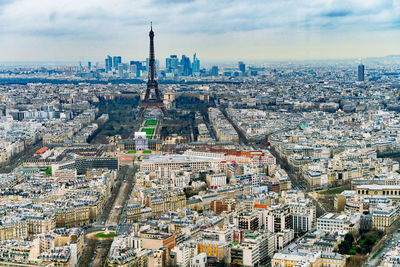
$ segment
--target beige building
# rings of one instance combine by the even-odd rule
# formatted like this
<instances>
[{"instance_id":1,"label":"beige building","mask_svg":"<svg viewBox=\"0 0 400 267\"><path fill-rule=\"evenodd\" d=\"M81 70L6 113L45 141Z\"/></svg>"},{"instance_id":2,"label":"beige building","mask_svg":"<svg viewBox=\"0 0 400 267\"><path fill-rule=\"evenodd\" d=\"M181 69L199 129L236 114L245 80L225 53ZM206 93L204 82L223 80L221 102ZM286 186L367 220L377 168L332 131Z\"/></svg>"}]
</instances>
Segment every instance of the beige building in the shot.
<instances>
[{"instance_id":1,"label":"beige building","mask_svg":"<svg viewBox=\"0 0 400 267\"><path fill-rule=\"evenodd\" d=\"M309 251L304 251L300 252L296 250L290 252L286 251L274 254L271 265L273 267L294 267L298 266L319 267L344 267L346 264L346 257L340 254L331 252Z\"/></svg>"},{"instance_id":2,"label":"beige building","mask_svg":"<svg viewBox=\"0 0 400 267\"><path fill-rule=\"evenodd\" d=\"M47 252L43 253L38 257L45 263L53 263L55 267L73 267L73 265L71 253L71 249L68 247L57 247Z\"/></svg>"},{"instance_id":3,"label":"beige building","mask_svg":"<svg viewBox=\"0 0 400 267\"><path fill-rule=\"evenodd\" d=\"M0 266L14 266L12 265L8 265L10 261L19 261L24 260L31 261L29 260L34 260L38 258L40 253L40 242L38 238L31 241L19 240L5 240L0 242ZM8 260L5 262L1 262L6 259Z\"/></svg>"},{"instance_id":4,"label":"beige building","mask_svg":"<svg viewBox=\"0 0 400 267\"><path fill-rule=\"evenodd\" d=\"M24 237L27 237L28 233L28 228L26 220L21 220L21 218L19 217L8 217L7 219L2 221L2 225L0 225L0 240L21 239Z\"/></svg>"},{"instance_id":5,"label":"beige building","mask_svg":"<svg viewBox=\"0 0 400 267\"><path fill-rule=\"evenodd\" d=\"M153 231L149 231L147 232L143 232L139 233L139 237L141 238L141 244L142 248L150 249L152 250L156 250L161 248L166 247L170 250L174 249L175 243L175 235L164 233L157 232Z\"/></svg>"},{"instance_id":6,"label":"beige building","mask_svg":"<svg viewBox=\"0 0 400 267\"><path fill-rule=\"evenodd\" d=\"M170 211L174 211L178 209L186 207L186 197L183 190L176 190L174 191L162 192L158 195L149 196L146 200L146 206L150 207L152 212L152 217L160 217L164 213Z\"/></svg>"},{"instance_id":7,"label":"beige building","mask_svg":"<svg viewBox=\"0 0 400 267\"><path fill-rule=\"evenodd\" d=\"M399 210L397 207L393 206L378 206L377 208L373 210L372 215L372 227L378 230L385 232L389 230L389 229L399 216Z\"/></svg>"},{"instance_id":8,"label":"beige building","mask_svg":"<svg viewBox=\"0 0 400 267\"><path fill-rule=\"evenodd\" d=\"M360 195L382 196L386 196L391 199L395 201L400 201L400 185L385 185L372 184L368 185L360 185L356 187L357 193Z\"/></svg>"},{"instance_id":9,"label":"beige building","mask_svg":"<svg viewBox=\"0 0 400 267\"><path fill-rule=\"evenodd\" d=\"M109 257L107 261L107 266L114 267L133 267L131 266L138 267L148 267L149 265L149 259L148 252L145 250L138 253L137 253L133 251L129 251L120 257Z\"/></svg>"},{"instance_id":10,"label":"beige building","mask_svg":"<svg viewBox=\"0 0 400 267\"><path fill-rule=\"evenodd\" d=\"M51 231L55 229L56 225L55 214L50 214L52 215L28 215L26 216L27 230L29 235L34 235L44 233Z\"/></svg>"},{"instance_id":11,"label":"beige building","mask_svg":"<svg viewBox=\"0 0 400 267\"><path fill-rule=\"evenodd\" d=\"M56 223L57 227L71 227L82 226L90 223L90 210L88 206L71 206L67 207L59 208L56 211Z\"/></svg>"},{"instance_id":12,"label":"beige building","mask_svg":"<svg viewBox=\"0 0 400 267\"><path fill-rule=\"evenodd\" d=\"M165 175L169 175L172 170L180 170L185 167L189 167L193 171L213 169L222 170L227 163L225 162L221 162L221 159L206 157L193 156L189 156L174 154L169 155L151 156L148 158L143 160L140 165L140 171L152 171L161 170Z\"/></svg>"}]
</instances>

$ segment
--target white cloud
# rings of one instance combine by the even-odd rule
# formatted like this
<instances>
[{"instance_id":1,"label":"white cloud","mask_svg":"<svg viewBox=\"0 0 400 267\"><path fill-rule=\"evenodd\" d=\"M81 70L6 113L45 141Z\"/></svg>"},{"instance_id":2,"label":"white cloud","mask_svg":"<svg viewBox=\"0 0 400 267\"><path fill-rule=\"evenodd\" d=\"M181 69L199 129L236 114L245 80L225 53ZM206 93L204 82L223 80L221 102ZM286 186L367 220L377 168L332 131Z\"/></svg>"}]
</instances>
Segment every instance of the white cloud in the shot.
<instances>
[{"instance_id":1,"label":"white cloud","mask_svg":"<svg viewBox=\"0 0 400 267\"><path fill-rule=\"evenodd\" d=\"M50 46L58 45L61 51L66 51L61 55L52 55L55 57L75 59L82 56L101 57L107 52L144 57L142 51L146 49L148 23L153 21L160 46L159 50L163 56L171 51L197 51L209 59L232 58L236 55L220 53L221 47L230 48L224 49L244 58L253 58L260 55L252 55L248 46L259 46L260 42L272 47L279 43L281 47L296 49L294 42L315 45L315 40L330 40L335 42L336 37L344 34L369 35L374 43L373 34L400 31L400 0L275 0L271 1L259 0L154 0L150 1L142 0L84 0L0 0L0 49L7 52L0 60L20 57L12 54L18 53L22 59L39 57L45 58ZM285 58L286 55L276 48L276 57ZM396 43L399 39L391 36L387 39ZM341 56L339 50L334 56ZM236 51L245 48L249 51ZM341 43L342 51L346 46ZM214 54L213 47L219 52ZM162 47L163 43L171 47ZM368 41L368 38L360 38Z\"/></svg>"}]
</instances>

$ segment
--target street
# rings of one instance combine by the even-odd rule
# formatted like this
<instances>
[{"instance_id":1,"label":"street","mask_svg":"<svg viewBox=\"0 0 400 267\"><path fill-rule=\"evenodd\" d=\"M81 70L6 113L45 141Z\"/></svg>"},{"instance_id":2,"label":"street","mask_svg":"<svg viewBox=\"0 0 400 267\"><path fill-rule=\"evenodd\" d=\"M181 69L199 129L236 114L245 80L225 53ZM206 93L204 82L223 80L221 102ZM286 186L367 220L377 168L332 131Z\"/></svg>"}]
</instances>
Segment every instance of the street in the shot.
<instances>
[{"instance_id":1,"label":"street","mask_svg":"<svg viewBox=\"0 0 400 267\"><path fill-rule=\"evenodd\" d=\"M123 211L122 207L123 207L133 187L136 169L125 167L121 167L118 174L117 180L109 198L98 220L91 225L94 227L88 228L85 232L85 238L86 248L79 262L78 266L103 266L107 257L108 252L112 244L112 240L108 239L87 238L87 235L95 232L102 231L107 228L110 230L116 231L118 225Z\"/></svg>"},{"instance_id":2,"label":"street","mask_svg":"<svg viewBox=\"0 0 400 267\"><path fill-rule=\"evenodd\" d=\"M399 242L400 242L400 234L399 232L395 232L391 238L385 243L385 245L374 258L371 258L375 255L371 255L366 266L379 266L380 262L384 259L383 258L388 251Z\"/></svg>"},{"instance_id":3,"label":"street","mask_svg":"<svg viewBox=\"0 0 400 267\"><path fill-rule=\"evenodd\" d=\"M0 165L0 173L8 173L20 165L25 161L31 158L34 152L40 148L42 147L42 142L37 142L37 143L14 156L5 164Z\"/></svg>"}]
</instances>

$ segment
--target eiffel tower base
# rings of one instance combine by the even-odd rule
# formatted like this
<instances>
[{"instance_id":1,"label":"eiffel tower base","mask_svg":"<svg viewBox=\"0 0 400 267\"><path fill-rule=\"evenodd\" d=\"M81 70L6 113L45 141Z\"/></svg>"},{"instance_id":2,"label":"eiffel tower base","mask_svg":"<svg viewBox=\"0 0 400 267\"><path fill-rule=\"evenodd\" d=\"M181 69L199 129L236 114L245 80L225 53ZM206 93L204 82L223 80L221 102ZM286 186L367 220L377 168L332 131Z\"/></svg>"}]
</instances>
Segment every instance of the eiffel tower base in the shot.
<instances>
[{"instance_id":1,"label":"eiffel tower base","mask_svg":"<svg viewBox=\"0 0 400 267\"><path fill-rule=\"evenodd\" d=\"M162 102L145 102L143 101L140 106L138 114L138 118L142 118L144 113L146 109L153 108L157 108L160 110L164 117L169 115L165 107Z\"/></svg>"}]
</instances>

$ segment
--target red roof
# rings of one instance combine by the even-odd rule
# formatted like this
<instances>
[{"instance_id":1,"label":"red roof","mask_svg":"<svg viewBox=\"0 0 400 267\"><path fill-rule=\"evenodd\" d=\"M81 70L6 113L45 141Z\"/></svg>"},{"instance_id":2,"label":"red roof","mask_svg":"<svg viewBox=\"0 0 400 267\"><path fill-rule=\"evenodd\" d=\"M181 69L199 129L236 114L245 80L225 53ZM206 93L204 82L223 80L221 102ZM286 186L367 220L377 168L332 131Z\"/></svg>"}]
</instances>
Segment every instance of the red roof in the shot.
<instances>
[{"instance_id":1,"label":"red roof","mask_svg":"<svg viewBox=\"0 0 400 267\"><path fill-rule=\"evenodd\" d=\"M122 161L133 161L134 160L134 156L121 156L118 158Z\"/></svg>"},{"instance_id":2,"label":"red roof","mask_svg":"<svg viewBox=\"0 0 400 267\"><path fill-rule=\"evenodd\" d=\"M48 147L45 146L43 147L33 153L37 154L42 154L49 149L48 148Z\"/></svg>"}]
</instances>

